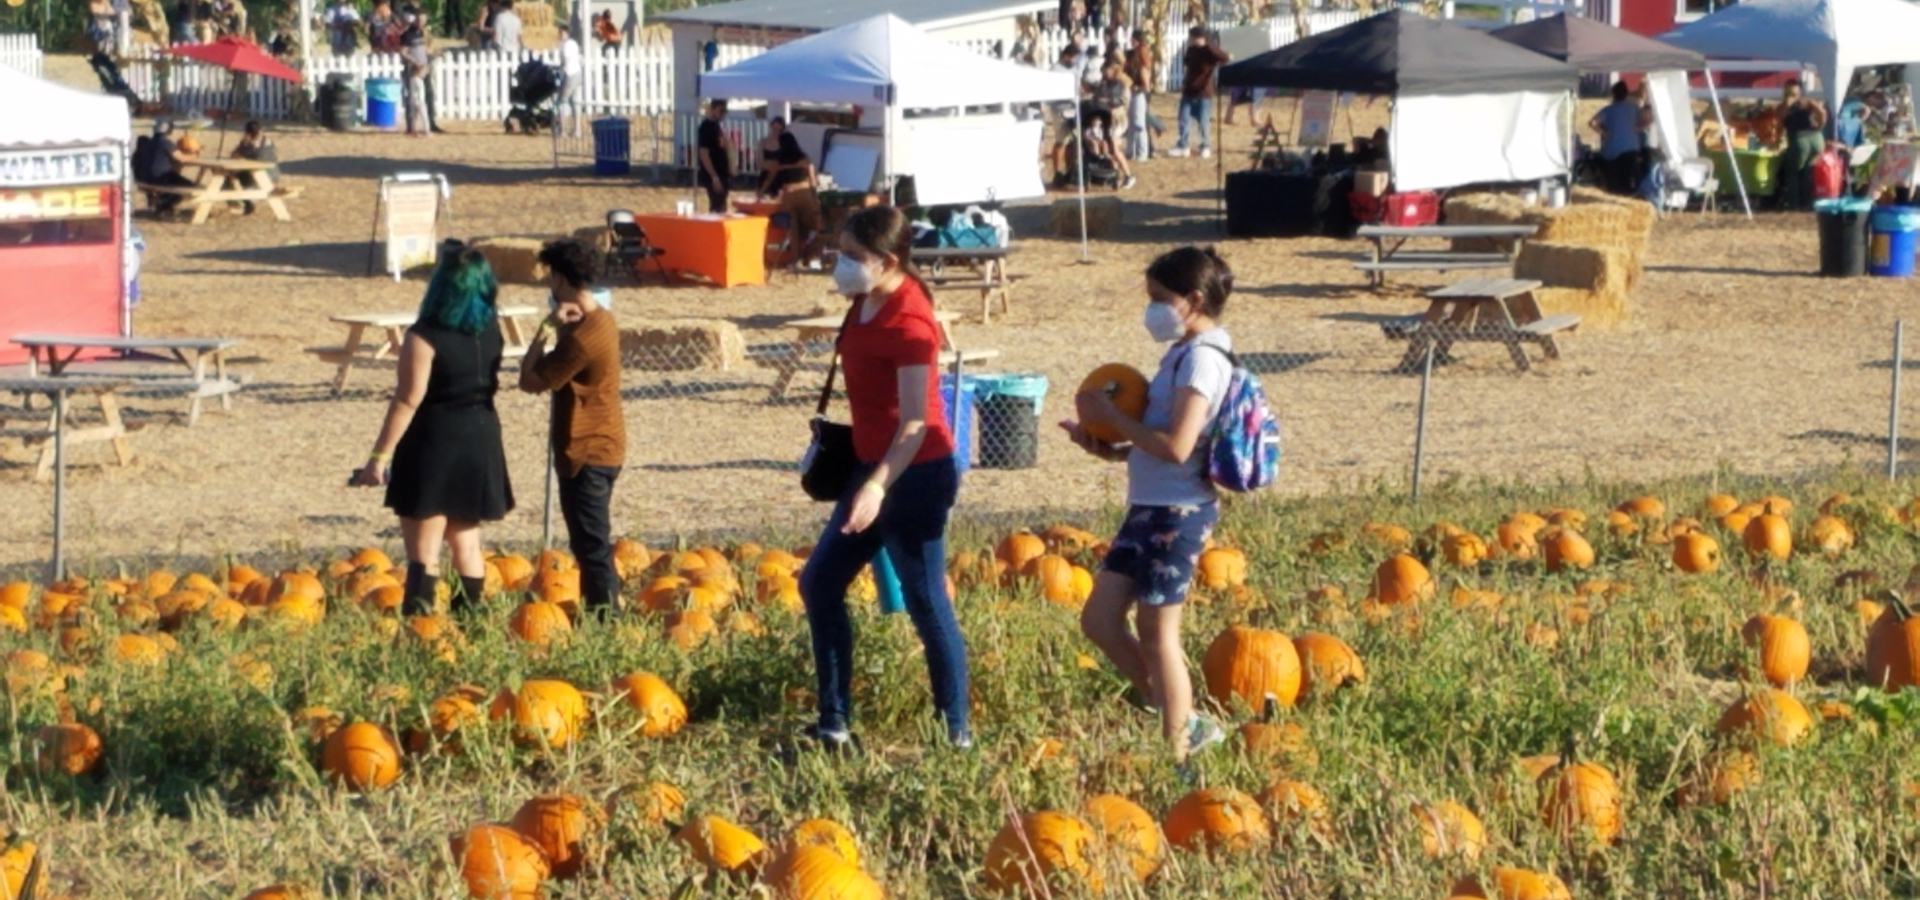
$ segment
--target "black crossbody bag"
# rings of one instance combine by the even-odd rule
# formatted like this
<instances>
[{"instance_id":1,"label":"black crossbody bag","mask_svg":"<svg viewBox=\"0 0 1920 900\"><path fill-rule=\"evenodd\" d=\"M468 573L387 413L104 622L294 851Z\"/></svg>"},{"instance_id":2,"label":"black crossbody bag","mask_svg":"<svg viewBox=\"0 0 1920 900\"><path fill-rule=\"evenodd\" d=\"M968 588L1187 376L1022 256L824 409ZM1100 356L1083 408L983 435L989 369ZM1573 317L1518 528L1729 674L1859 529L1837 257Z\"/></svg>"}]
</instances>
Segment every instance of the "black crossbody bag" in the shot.
<instances>
[{"instance_id":1,"label":"black crossbody bag","mask_svg":"<svg viewBox=\"0 0 1920 900\"><path fill-rule=\"evenodd\" d=\"M836 336L833 358L810 425L811 442L800 464L802 488L811 499L818 501L835 501L843 494L859 465L855 450L851 425L829 421L826 416L837 374L840 343L848 326L864 304L856 299Z\"/></svg>"}]
</instances>

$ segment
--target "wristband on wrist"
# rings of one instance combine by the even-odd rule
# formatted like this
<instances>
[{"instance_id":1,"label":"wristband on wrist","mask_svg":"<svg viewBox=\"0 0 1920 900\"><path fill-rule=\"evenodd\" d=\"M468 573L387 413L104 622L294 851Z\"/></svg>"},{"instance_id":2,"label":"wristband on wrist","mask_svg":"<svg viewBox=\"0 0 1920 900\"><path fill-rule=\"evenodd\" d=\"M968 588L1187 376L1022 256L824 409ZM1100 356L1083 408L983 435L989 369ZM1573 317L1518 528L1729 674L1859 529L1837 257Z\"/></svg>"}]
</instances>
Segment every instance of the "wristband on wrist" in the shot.
<instances>
[{"instance_id":1,"label":"wristband on wrist","mask_svg":"<svg viewBox=\"0 0 1920 900\"><path fill-rule=\"evenodd\" d=\"M369 454L369 461L374 462L387 462L391 457L391 453L376 450Z\"/></svg>"},{"instance_id":2,"label":"wristband on wrist","mask_svg":"<svg viewBox=\"0 0 1920 900\"><path fill-rule=\"evenodd\" d=\"M887 494L886 486L879 482L874 480L868 480L861 485L863 490L870 488L878 492L883 497Z\"/></svg>"}]
</instances>

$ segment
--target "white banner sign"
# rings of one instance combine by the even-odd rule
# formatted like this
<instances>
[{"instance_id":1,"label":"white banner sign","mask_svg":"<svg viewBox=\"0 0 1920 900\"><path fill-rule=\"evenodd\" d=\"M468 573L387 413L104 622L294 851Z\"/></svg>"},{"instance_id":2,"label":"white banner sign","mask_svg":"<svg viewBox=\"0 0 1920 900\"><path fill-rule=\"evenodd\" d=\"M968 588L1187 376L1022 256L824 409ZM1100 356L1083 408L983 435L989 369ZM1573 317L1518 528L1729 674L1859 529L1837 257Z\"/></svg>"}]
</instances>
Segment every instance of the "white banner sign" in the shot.
<instances>
[{"instance_id":1,"label":"white banner sign","mask_svg":"<svg viewBox=\"0 0 1920 900\"><path fill-rule=\"evenodd\" d=\"M97 147L0 151L0 185L16 187L118 182L121 178L121 149L114 144Z\"/></svg>"},{"instance_id":2,"label":"white banner sign","mask_svg":"<svg viewBox=\"0 0 1920 900\"><path fill-rule=\"evenodd\" d=\"M382 185L385 193L383 221L387 270L397 280L402 273L414 267L434 264L437 253L440 187L437 183L390 183Z\"/></svg>"}]
</instances>

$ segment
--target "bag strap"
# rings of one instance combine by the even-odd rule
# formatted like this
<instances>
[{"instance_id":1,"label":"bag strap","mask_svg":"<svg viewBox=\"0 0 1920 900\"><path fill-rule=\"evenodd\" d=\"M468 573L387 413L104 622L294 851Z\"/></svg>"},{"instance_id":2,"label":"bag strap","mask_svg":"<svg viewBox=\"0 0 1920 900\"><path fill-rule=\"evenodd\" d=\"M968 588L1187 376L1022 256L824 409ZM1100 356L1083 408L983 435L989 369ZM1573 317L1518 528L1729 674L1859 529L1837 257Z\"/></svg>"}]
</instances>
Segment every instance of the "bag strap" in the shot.
<instances>
[{"instance_id":1,"label":"bag strap","mask_svg":"<svg viewBox=\"0 0 1920 900\"><path fill-rule=\"evenodd\" d=\"M852 322L864 303L864 299L855 299L852 304L836 335L833 354L826 379L816 407L816 418L825 416L829 405L837 373L838 360L840 353L840 342L848 325Z\"/></svg>"}]
</instances>

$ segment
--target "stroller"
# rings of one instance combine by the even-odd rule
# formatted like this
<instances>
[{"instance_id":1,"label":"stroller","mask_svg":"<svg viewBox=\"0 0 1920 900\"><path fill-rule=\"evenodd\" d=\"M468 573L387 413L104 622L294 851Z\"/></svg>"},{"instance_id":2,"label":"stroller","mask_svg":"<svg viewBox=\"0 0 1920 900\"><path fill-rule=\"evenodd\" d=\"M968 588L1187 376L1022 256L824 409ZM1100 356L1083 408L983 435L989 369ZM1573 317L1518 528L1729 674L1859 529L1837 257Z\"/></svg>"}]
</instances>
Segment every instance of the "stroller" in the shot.
<instances>
[{"instance_id":1,"label":"stroller","mask_svg":"<svg viewBox=\"0 0 1920 900\"><path fill-rule=\"evenodd\" d=\"M530 59L521 64L513 73L509 96L512 106L503 123L507 133L535 134L541 129L552 129L554 117L551 101L559 90L559 76L552 66L538 60Z\"/></svg>"},{"instance_id":2,"label":"stroller","mask_svg":"<svg viewBox=\"0 0 1920 900\"><path fill-rule=\"evenodd\" d=\"M87 60L99 80L105 93L123 98L127 102L130 112L137 114L147 106L130 87L124 79L116 63L106 53L95 51Z\"/></svg>"}]
</instances>

